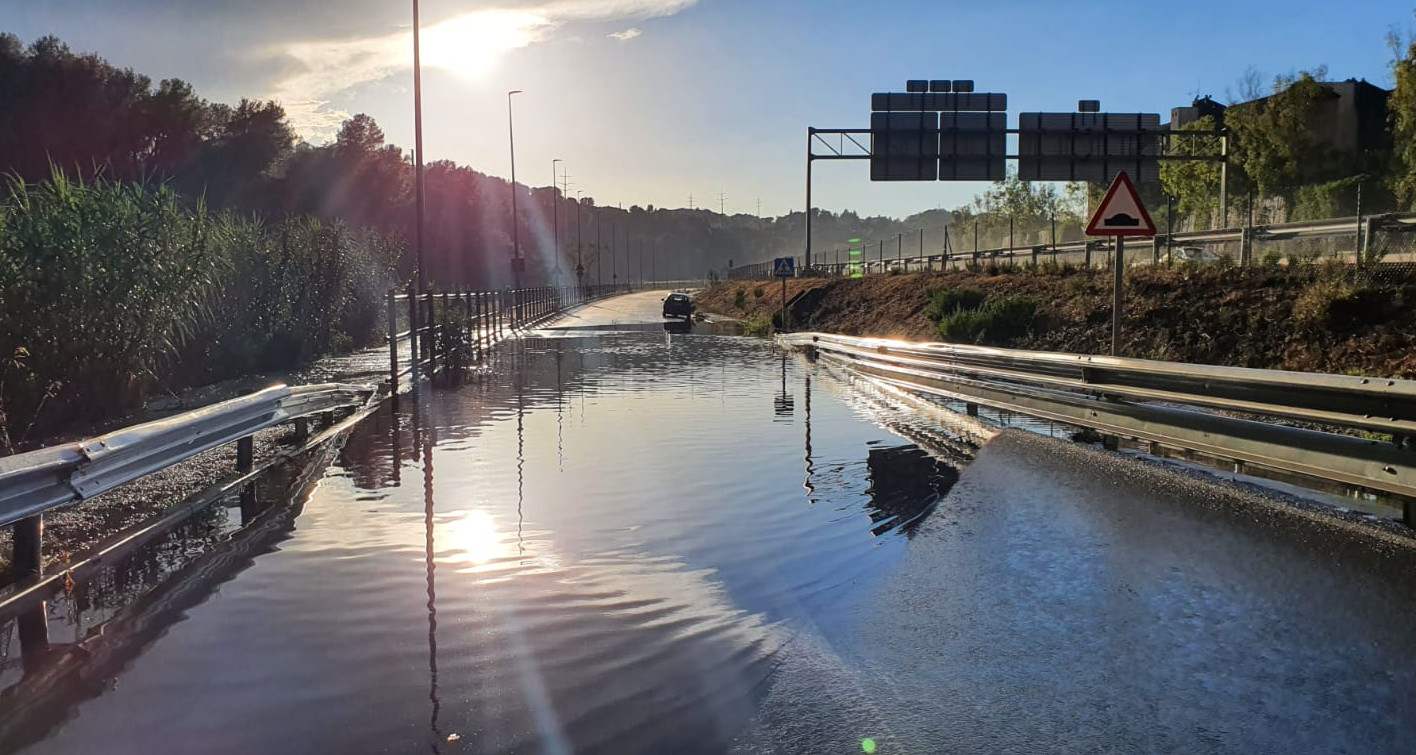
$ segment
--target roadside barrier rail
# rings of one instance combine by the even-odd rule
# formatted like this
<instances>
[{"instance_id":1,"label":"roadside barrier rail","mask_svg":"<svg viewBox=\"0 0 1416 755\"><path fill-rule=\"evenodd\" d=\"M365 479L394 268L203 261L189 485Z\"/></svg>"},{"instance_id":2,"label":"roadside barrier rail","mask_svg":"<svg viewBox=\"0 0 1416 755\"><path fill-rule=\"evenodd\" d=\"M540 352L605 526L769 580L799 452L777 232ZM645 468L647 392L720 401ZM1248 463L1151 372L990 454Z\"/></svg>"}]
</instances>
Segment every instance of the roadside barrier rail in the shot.
<instances>
[{"instance_id":1,"label":"roadside barrier rail","mask_svg":"<svg viewBox=\"0 0 1416 755\"><path fill-rule=\"evenodd\" d=\"M237 445L237 471L249 471L254 462L253 435L261 430L293 422L299 435L308 434L308 417L318 415L332 423L336 410L355 410L368 404L379 394L371 385L325 384L295 387L275 386L244 396L171 417L129 427L83 441L0 458L0 526L14 525L14 550L11 573L20 577L40 574L42 551L42 514L57 507L84 501L207 451L236 441Z\"/></svg>"},{"instance_id":2,"label":"roadside barrier rail","mask_svg":"<svg viewBox=\"0 0 1416 755\"><path fill-rule=\"evenodd\" d=\"M1416 411L1416 381L1198 365L1138 359L849 337L819 333L797 333L778 336L779 343L841 361L854 370L908 390L963 401L971 414L981 405L1092 429L1104 435L1111 447L1122 437L1232 460L1238 469L1247 464L1333 481L1402 498L1406 523L1416 526ZM1275 423L1277 417L1312 426L1361 430L1369 438Z\"/></svg>"},{"instance_id":3,"label":"roadside barrier rail","mask_svg":"<svg viewBox=\"0 0 1416 755\"><path fill-rule=\"evenodd\" d=\"M1345 256L1347 262L1364 263L1362 256L1370 252L1372 234L1382 231L1400 233L1416 232L1416 214L1380 214L1164 234L1138 239L1140 243L1151 241L1152 253L1148 256L1132 250L1136 264L1152 264L1161 260L1170 247L1203 244L1236 243L1241 245L1239 264L1252 263L1252 243L1305 239L1351 237L1356 251ZM891 242L887 240L874 255L875 242L865 244L859 260L851 262L833 261L832 250L813 249L813 264L809 269L798 266L799 275L841 277L855 274L872 275L899 271L904 272L947 269L949 265L979 264L990 261L1027 262L1056 261L1057 255L1084 256L1084 266L1091 266L1093 256L1105 261L1109 242L1104 240L1078 241L969 250L954 250L902 256L890 254ZM727 271L727 278L737 280L773 278L772 262L743 264Z\"/></svg>"}]
</instances>

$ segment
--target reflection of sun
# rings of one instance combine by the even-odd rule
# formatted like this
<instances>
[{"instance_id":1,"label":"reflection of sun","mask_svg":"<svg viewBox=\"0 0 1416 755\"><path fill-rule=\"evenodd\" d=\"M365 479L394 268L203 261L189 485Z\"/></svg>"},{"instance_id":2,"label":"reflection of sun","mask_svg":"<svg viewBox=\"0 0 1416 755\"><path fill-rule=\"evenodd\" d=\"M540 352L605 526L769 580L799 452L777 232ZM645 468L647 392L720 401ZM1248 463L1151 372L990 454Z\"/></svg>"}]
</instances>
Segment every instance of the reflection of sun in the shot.
<instances>
[{"instance_id":1,"label":"reflection of sun","mask_svg":"<svg viewBox=\"0 0 1416 755\"><path fill-rule=\"evenodd\" d=\"M514 10L490 10L465 14L427 28L422 35L422 59L424 64L466 75L479 75L488 71L508 51L525 47L537 39L549 23L544 17L531 12Z\"/></svg>"},{"instance_id":2,"label":"reflection of sun","mask_svg":"<svg viewBox=\"0 0 1416 755\"><path fill-rule=\"evenodd\" d=\"M510 548L498 531L493 517L484 510L474 509L446 522L437 525L436 536L441 546L450 553L441 559L449 563L463 563L481 565L493 560L514 554L514 549Z\"/></svg>"}]
</instances>

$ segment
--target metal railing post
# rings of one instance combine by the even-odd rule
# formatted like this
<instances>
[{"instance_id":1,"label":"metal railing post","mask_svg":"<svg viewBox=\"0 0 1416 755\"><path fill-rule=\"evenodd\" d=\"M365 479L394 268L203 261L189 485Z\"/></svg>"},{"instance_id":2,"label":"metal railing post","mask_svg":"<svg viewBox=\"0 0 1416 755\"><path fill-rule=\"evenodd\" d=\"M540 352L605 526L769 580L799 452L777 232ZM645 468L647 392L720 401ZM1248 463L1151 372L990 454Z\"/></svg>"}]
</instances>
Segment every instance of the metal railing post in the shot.
<instances>
[{"instance_id":1,"label":"metal railing post","mask_svg":"<svg viewBox=\"0 0 1416 755\"><path fill-rule=\"evenodd\" d=\"M398 376L398 349L397 308L396 289L390 288L387 293L387 308L390 369L390 396L395 408L397 408L399 383Z\"/></svg>"},{"instance_id":2,"label":"metal railing post","mask_svg":"<svg viewBox=\"0 0 1416 755\"><path fill-rule=\"evenodd\" d=\"M238 472L245 473L252 471L254 464L254 447L253 436L245 436L237 440L237 456L236 467Z\"/></svg>"},{"instance_id":3,"label":"metal railing post","mask_svg":"<svg viewBox=\"0 0 1416 755\"><path fill-rule=\"evenodd\" d=\"M43 543L43 519L41 513L16 521L12 528L13 540L13 548L11 574L14 579L23 579L42 575Z\"/></svg>"},{"instance_id":4,"label":"metal railing post","mask_svg":"<svg viewBox=\"0 0 1416 755\"><path fill-rule=\"evenodd\" d=\"M415 291L410 283L407 294L409 316L410 368L410 381L412 389L416 391L419 385L421 372L420 359L419 308Z\"/></svg>"},{"instance_id":5,"label":"metal railing post","mask_svg":"<svg viewBox=\"0 0 1416 755\"><path fill-rule=\"evenodd\" d=\"M436 352L437 347L436 338L435 294L430 291L425 294L423 305L425 309L425 334L423 342L426 361L426 372L429 379L434 379L437 371Z\"/></svg>"}]
</instances>

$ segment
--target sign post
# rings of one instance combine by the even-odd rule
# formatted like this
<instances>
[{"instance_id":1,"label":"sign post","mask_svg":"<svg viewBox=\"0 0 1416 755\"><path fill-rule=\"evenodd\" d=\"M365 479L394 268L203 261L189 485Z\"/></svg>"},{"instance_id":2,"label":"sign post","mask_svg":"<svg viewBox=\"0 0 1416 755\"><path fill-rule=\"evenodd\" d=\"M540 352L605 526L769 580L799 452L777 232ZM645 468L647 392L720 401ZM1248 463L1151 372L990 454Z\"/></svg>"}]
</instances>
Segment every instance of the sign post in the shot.
<instances>
[{"instance_id":1,"label":"sign post","mask_svg":"<svg viewBox=\"0 0 1416 755\"><path fill-rule=\"evenodd\" d=\"M1086 229L1086 236L1110 236L1115 238L1114 279L1111 349L1111 356L1120 356L1120 325L1123 300L1124 238L1130 236L1155 236L1155 226L1129 177L1123 170L1117 174L1107 193L1093 215Z\"/></svg>"},{"instance_id":2,"label":"sign post","mask_svg":"<svg viewBox=\"0 0 1416 755\"><path fill-rule=\"evenodd\" d=\"M794 267L794 258L790 257L774 258L773 267L773 275L781 280L782 302L781 331L787 331L787 288L786 283L787 279L795 276Z\"/></svg>"}]
</instances>

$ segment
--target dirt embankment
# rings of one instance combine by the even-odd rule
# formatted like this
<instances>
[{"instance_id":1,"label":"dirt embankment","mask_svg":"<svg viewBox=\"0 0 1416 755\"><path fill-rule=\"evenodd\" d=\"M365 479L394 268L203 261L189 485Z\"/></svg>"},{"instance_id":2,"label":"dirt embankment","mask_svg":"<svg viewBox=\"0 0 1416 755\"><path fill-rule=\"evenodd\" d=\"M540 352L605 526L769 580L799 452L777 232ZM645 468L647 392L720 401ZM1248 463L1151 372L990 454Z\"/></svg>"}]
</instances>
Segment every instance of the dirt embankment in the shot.
<instances>
[{"instance_id":1,"label":"dirt embankment","mask_svg":"<svg viewBox=\"0 0 1416 755\"><path fill-rule=\"evenodd\" d=\"M1244 268L1136 269L1127 271L1122 324L1122 353L1127 356L1215 365L1416 378L1416 272L1390 268L1374 272L1308 266L1299 268ZM1111 271L1059 269L1004 269L988 272L923 273L850 279L801 279L788 281L788 298L802 291L823 289L790 314L793 329L940 341L937 307L931 312L931 299L941 290L975 289L994 302L1018 297L1036 304L1036 314L1023 334L992 342L1016 348L1100 354L1110 351ZM697 296L700 309L764 324L782 307L778 281L728 281L716 285Z\"/></svg>"}]
</instances>

